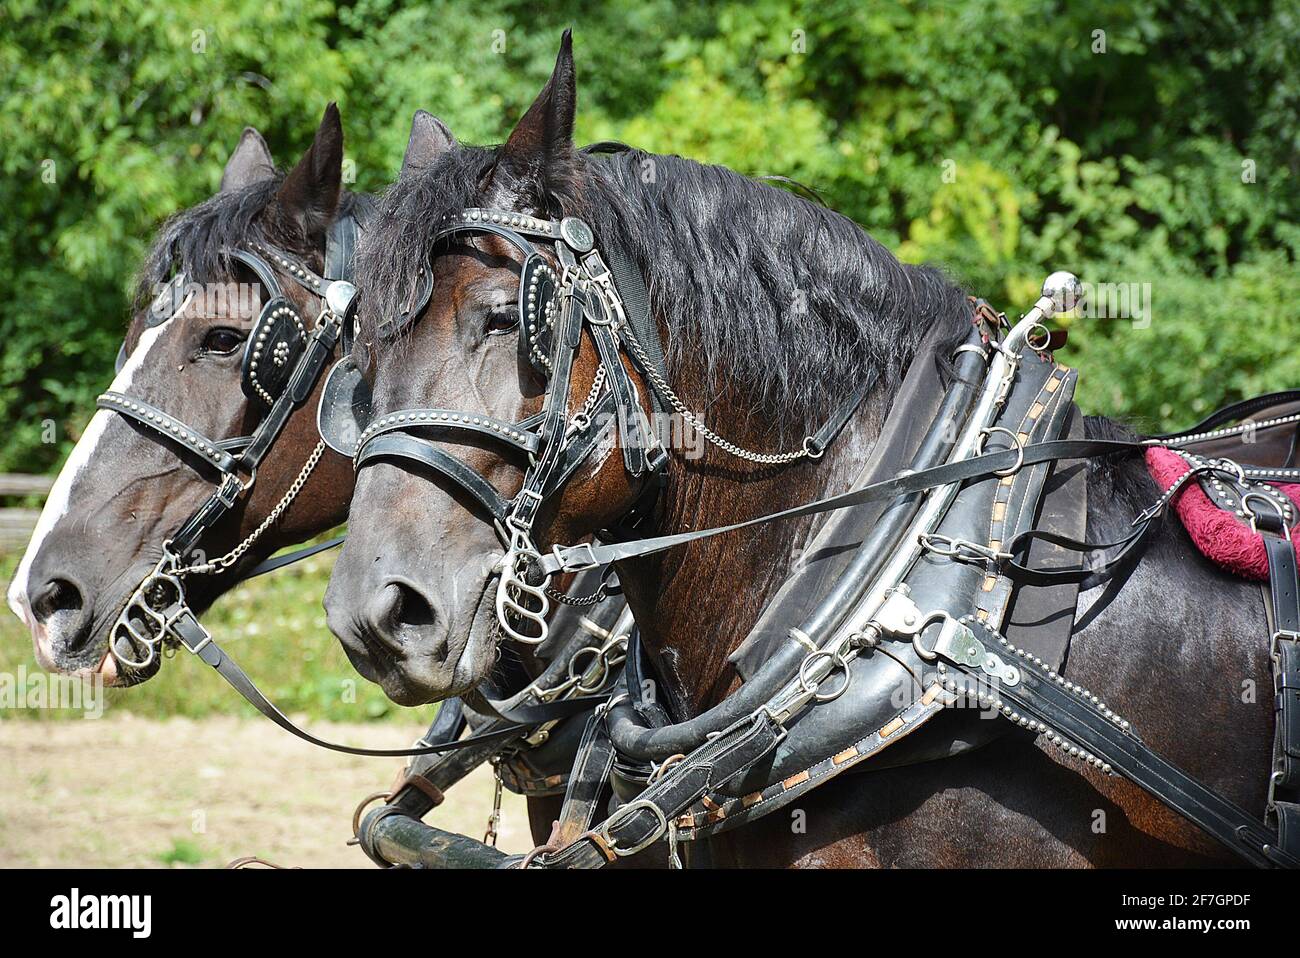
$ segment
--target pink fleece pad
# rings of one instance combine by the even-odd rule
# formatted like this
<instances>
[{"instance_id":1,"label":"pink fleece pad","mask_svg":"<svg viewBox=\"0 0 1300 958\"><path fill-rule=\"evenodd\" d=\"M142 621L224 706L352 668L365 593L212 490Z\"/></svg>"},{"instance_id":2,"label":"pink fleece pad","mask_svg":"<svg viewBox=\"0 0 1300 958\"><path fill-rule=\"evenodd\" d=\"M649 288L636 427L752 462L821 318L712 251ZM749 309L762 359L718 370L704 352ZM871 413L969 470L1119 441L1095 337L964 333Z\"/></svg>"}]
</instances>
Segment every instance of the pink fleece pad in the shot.
<instances>
[{"instance_id":1,"label":"pink fleece pad","mask_svg":"<svg viewBox=\"0 0 1300 958\"><path fill-rule=\"evenodd\" d=\"M1268 564L1265 546L1261 535L1252 531L1248 521L1215 506L1196 481L1191 481L1175 496L1174 507L1193 541L1204 555L1228 571L1249 579L1264 580L1268 578ZM1146 452L1146 461L1149 472L1162 491L1168 489L1191 468L1187 461L1171 450L1152 446ZM1287 495L1300 509L1300 484L1274 484L1276 489ZM1293 537L1293 547L1298 545Z\"/></svg>"}]
</instances>

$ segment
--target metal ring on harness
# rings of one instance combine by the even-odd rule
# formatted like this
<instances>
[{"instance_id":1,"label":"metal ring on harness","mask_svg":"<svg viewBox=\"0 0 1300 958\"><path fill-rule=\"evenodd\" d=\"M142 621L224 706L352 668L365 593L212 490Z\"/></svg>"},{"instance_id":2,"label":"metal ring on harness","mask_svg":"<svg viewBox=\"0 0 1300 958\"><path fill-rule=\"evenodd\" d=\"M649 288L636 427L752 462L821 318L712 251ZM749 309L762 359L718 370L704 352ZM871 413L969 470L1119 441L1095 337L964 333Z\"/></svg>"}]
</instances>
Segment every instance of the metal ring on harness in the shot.
<instances>
[{"instance_id":1,"label":"metal ring on harness","mask_svg":"<svg viewBox=\"0 0 1300 958\"><path fill-rule=\"evenodd\" d=\"M994 470L993 475L1004 478L1015 474L1022 468L1024 461L1024 447L1020 438L1017 434L1006 428L998 426L993 426L980 429L980 438L977 443L975 451L977 455L984 455L984 439L996 432L1004 433L1010 438L1018 454L1017 461L1014 465L1003 470Z\"/></svg>"},{"instance_id":2,"label":"metal ring on harness","mask_svg":"<svg viewBox=\"0 0 1300 958\"><path fill-rule=\"evenodd\" d=\"M1287 515L1284 507L1265 493L1253 489L1245 492L1240 499L1241 508L1249 517L1251 529L1253 533L1259 534L1257 520L1260 514L1251 508L1248 501L1255 499L1267 503L1269 507L1277 513L1283 532L1283 538L1291 539L1291 528L1287 521Z\"/></svg>"},{"instance_id":3,"label":"metal ring on harness","mask_svg":"<svg viewBox=\"0 0 1300 958\"><path fill-rule=\"evenodd\" d=\"M849 663L841 646L834 649L818 649L805 657L799 668L798 681L801 690L823 704L832 701L842 696L852 682L852 676L849 670ZM828 658L844 670L845 679L841 686L829 693L819 693L817 690L821 683L812 684L807 675L808 668L822 657ZM833 673L827 672L822 681L829 677Z\"/></svg>"},{"instance_id":4,"label":"metal ring on harness","mask_svg":"<svg viewBox=\"0 0 1300 958\"><path fill-rule=\"evenodd\" d=\"M1041 355L1046 352L1051 342L1051 332L1043 323L1037 322L1032 325L1026 333L1025 338L1026 345L1037 354ZM1033 338L1037 331L1041 331L1041 340L1036 344Z\"/></svg>"},{"instance_id":5,"label":"metal ring on harness","mask_svg":"<svg viewBox=\"0 0 1300 958\"><path fill-rule=\"evenodd\" d=\"M349 844L360 842L359 834L362 814L366 807L378 799L382 799L387 803L392 797L394 793L386 792L377 792L366 796L355 808L352 819L353 837Z\"/></svg>"},{"instance_id":6,"label":"metal ring on harness","mask_svg":"<svg viewBox=\"0 0 1300 958\"><path fill-rule=\"evenodd\" d=\"M955 621L950 614L942 610L937 610L928 614L923 620L913 635L912 640L914 651L923 661L932 662L938 658L938 653L923 646L921 642L925 629L938 622Z\"/></svg>"},{"instance_id":7,"label":"metal ring on harness","mask_svg":"<svg viewBox=\"0 0 1300 958\"><path fill-rule=\"evenodd\" d=\"M520 861L511 867L521 870L527 869L536 858L544 854L548 854L553 853L559 850L559 846L554 844L545 844L536 847L525 854Z\"/></svg>"}]
</instances>

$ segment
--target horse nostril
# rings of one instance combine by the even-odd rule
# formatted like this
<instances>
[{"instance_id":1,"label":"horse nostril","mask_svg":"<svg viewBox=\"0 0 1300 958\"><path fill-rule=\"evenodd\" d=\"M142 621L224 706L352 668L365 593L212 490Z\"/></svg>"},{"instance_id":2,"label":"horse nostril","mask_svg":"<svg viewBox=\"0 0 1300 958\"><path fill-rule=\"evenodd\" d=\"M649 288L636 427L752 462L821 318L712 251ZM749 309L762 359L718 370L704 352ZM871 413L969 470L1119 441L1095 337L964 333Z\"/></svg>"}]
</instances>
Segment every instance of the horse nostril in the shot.
<instances>
[{"instance_id":1,"label":"horse nostril","mask_svg":"<svg viewBox=\"0 0 1300 958\"><path fill-rule=\"evenodd\" d=\"M80 590L71 582L65 579L56 577L49 580L37 593L32 603L32 611L38 621L44 623L60 612L76 612L82 610L83 600Z\"/></svg>"},{"instance_id":2,"label":"horse nostril","mask_svg":"<svg viewBox=\"0 0 1300 958\"><path fill-rule=\"evenodd\" d=\"M435 620L435 614L430 604L420 592L403 583L395 582L388 586L397 592L391 609L391 620L397 626L431 626Z\"/></svg>"}]
</instances>

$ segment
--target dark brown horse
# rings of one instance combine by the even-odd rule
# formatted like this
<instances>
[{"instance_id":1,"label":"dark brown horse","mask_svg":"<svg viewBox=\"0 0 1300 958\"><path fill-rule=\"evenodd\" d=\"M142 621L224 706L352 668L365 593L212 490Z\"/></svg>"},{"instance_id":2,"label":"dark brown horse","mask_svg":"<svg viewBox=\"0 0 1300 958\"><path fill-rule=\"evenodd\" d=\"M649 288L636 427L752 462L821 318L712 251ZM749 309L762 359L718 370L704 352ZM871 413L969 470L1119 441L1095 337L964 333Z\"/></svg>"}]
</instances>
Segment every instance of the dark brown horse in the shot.
<instances>
[{"instance_id":1,"label":"dark brown horse","mask_svg":"<svg viewBox=\"0 0 1300 958\"><path fill-rule=\"evenodd\" d=\"M423 407L478 410L515 422L539 410L543 383L515 349L512 309L518 295L520 258L514 247L489 234L435 246L433 239L447 213L480 206L547 218L580 217L593 226L597 246L627 249L642 273L668 354L670 386L713 428L741 446L768 451L793 446L872 371L878 384L825 458L779 467L752 465L709 447L700 459L673 454L646 536L734 523L844 490L860 471L886 416L909 414L891 408L898 383L931 329L955 343L970 320L965 294L935 270L904 265L846 218L718 167L633 151L601 159L574 149L575 74L567 37L552 77L503 146L489 150L444 143L406 168L359 254L359 281L365 291L358 356L370 368L377 410ZM707 862L740 866L973 866L1186 865L1232 861L1214 842L1130 785L1091 771L1015 732L961 758L843 776L803 797L793 809L708 840ZM1271 728L1266 633L1258 586L1231 579L1203 560L1178 526L1169 524L1126 582L1082 595L1067 672L1129 718L1150 746L1244 807L1263 807ZM490 606L499 538L458 488L408 465L377 461L361 471L352 507L352 530L326 594L328 621L359 670L404 705L434 701L468 690L490 673L498 656ZM683 719L714 705L740 682L728 659L789 572L816 525L803 519L756 527L625 564L618 570L667 700ZM620 518L641 493L612 446L593 459L542 512L534 529L539 547L580 541ZM1157 493L1139 460L1090 468L1087 539L1111 542ZM521 468L491 450L459 442L445 446L508 494L520 486ZM436 285L427 309L397 338L382 323L399 313L417 270L432 265ZM599 361L589 336L581 343L572 380L571 411L586 397ZM1090 435L1114 435L1121 427L1091 420Z\"/></svg>"},{"instance_id":2,"label":"dark brown horse","mask_svg":"<svg viewBox=\"0 0 1300 958\"><path fill-rule=\"evenodd\" d=\"M252 317L258 316L265 294L244 265L223 255L225 250L264 239L318 271L322 268L326 231L338 215L363 209L369 200L341 190L342 130L338 109L330 105L311 147L289 174L278 173L262 135L248 127L228 162L217 195L178 215L164 227L141 273L135 313L126 334L126 363L110 388L147 400L213 436L247 434L262 414L241 390L240 361ZM37 658L47 670L100 674L109 686L146 681L158 667L124 670L108 652L107 633L129 592L158 560L163 542L211 490L211 480L128 421L102 410L91 421L61 473L9 591L10 607L31 629ZM327 450L296 498L264 536L224 573L190 579L188 594L199 611L236 584L248 569L280 548L325 531L345 520L355 477L349 460ZM318 391L295 411L260 467L251 493L202 546L212 558L242 541L268 517L318 443L315 418ZM192 303L168 322L150 330L147 314L155 287L179 270L205 286L249 285L255 297ZM443 127L421 110L412 124L411 155L421 157L443 140ZM529 798L530 818L544 836L555 816L555 799ZM312 317L320 305L281 271L281 285L305 316ZM525 663L534 672L541 669L530 656Z\"/></svg>"},{"instance_id":3,"label":"dark brown horse","mask_svg":"<svg viewBox=\"0 0 1300 958\"><path fill-rule=\"evenodd\" d=\"M125 336L125 362L110 388L147 400L214 438L248 434L262 415L241 389L241 362L247 337L267 295L248 268L227 253L256 240L273 244L320 271L327 230L337 215L362 201L341 189L343 134L338 109L329 105L310 148L288 174L278 173L262 135L248 127L227 163L218 194L165 224L140 274L134 314ZM213 490L213 477L124 417L100 409L90 421L56 481L8 593L9 606L30 628L38 662L47 669L70 673L99 673L107 684L128 684L148 679L158 668L123 670L108 649L108 633L128 596L161 557L163 543ZM206 608L256 563L285 545L299 542L344 521L354 478L347 459L327 451L280 520L236 562L219 574L192 578L190 596L197 609ZM280 501L317 444L314 399L297 408L259 467L251 491L201 545L209 559L225 553L250 534ZM205 291L220 290L222 295L197 295L166 322L149 326L149 309L159 287L178 272ZM281 285L304 316L314 317L320 305L286 277Z\"/></svg>"}]
</instances>

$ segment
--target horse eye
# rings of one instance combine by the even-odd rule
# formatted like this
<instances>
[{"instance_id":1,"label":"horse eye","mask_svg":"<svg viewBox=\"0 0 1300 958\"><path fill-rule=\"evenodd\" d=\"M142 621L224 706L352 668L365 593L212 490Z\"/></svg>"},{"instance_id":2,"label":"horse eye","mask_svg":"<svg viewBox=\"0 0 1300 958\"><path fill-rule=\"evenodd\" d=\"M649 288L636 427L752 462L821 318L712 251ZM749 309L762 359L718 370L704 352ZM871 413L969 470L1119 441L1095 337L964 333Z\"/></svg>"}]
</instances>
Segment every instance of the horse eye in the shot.
<instances>
[{"instance_id":1,"label":"horse eye","mask_svg":"<svg viewBox=\"0 0 1300 958\"><path fill-rule=\"evenodd\" d=\"M231 328L219 327L209 331L205 337L203 344L204 351L219 354L229 354L234 352L242 346L245 338L243 334Z\"/></svg>"},{"instance_id":2,"label":"horse eye","mask_svg":"<svg viewBox=\"0 0 1300 958\"><path fill-rule=\"evenodd\" d=\"M501 335L511 332L519 326L519 318L518 311L512 307L503 307L492 310L489 314L487 320L487 331L489 335Z\"/></svg>"}]
</instances>

